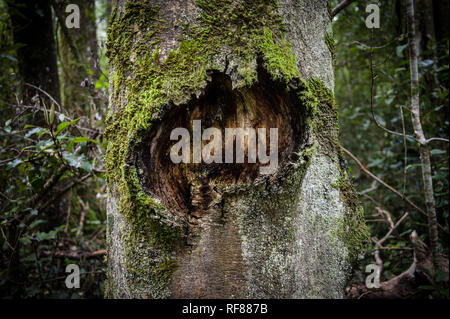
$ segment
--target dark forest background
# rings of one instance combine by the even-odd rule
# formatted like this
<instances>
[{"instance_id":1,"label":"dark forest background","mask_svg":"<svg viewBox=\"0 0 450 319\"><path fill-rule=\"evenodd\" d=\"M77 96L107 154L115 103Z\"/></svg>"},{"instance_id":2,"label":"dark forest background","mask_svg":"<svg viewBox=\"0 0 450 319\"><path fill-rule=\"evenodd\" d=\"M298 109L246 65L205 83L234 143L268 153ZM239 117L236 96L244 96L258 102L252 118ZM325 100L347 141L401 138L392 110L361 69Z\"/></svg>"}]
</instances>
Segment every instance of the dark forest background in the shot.
<instances>
[{"instance_id":1,"label":"dark forest background","mask_svg":"<svg viewBox=\"0 0 450 319\"><path fill-rule=\"evenodd\" d=\"M108 98L108 63L105 55L108 21L111 10L109 0L62 0L44 1L0 0L0 298L102 298L105 278L106 208L103 156L106 144L103 133L107 120ZM329 40L335 62L335 92L339 113L342 146L347 150L348 169L358 192L372 238L361 255L347 289L349 299L363 296L366 264L382 265L381 282L387 282L401 274L411 266L414 258L424 261L424 277L406 297L448 298L448 269L427 273L429 239L418 145L411 137L413 133L410 111L410 77L405 0L378 1L380 9L380 29L368 29L365 25L367 4L377 1L356 1L334 17L334 35ZM448 1L430 1L417 1L415 22L419 49L420 105L423 128L427 137L448 139L449 121L449 30ZM449 186L448 181L449 143L438 139L430 144L435 202L438 220L440 250L448 257ZM64 285L66 264L79 264L81 271L81 288L69 290ZM80 7L80 28L67 28L65 7L72 3ZM331 1L330 8L335 7L339 1ZM425 256L416 256L420 250Z\"/></svg>"}]
</instances>

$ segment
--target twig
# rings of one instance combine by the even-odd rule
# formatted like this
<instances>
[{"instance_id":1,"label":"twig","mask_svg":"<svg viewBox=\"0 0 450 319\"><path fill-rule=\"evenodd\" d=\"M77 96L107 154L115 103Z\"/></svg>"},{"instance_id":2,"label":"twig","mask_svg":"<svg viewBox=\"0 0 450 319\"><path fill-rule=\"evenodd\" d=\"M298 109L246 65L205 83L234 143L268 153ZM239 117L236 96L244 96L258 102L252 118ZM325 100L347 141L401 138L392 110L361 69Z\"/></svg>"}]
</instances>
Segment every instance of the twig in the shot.
<instances>
[{"instance_id":1,"label":"twig","mask_svg":"<svg viewBox=\"0 0 450 319\"><path fill-rule=\"evenodd\" d=\"M3 236L5 241L11 250L15 250L14 249L9 242L4 232L2 227L0 225L0 228L2 235Z\"/></svg>"},{"instance_id":2,"label":"twig","mask_svg":"<svg viewBox=\"0 0 450 319\"><path fill-rule=\"evenodd\" d=\"M40 253L44 256L53 256L59 258L79 259L100 257L106 254L106 249L101 249L92 252L80 253L81 254L74 252L70 253L60 252L62 251L56 252L55 253L48 251L44 251Z\"/></svg>"},{"instance_id":3,"label":"twig","mask_svg":"<svg viewBox=\"0 0 450 319\"><path fill-rule=\"evenodd\" d=\"M37 209L39 210L43 210L44 209L48 206L54 201L56 200L63 195L72 188L76 185L82 182L88 178L91 177L91 174L88 174L71 183L62 190L62 191L55 195L51 197L48 201L41 205L39 205Z\"/></svg>"},{"instance_id":4,"label":"twig","mask_svg":"<svg viewBox=\"0 0 450 319\"><path fill-rule=\"evenodd\" d=\"M383 247L379 247L372 250L378 249L383 250L409 250L407 251L411 250L415 250L413 248L409 247L389 247L381 246Z\"/></svg>"},{"instance_id":5,"label":"twig","mask_svg":"<svg viewBox=\"0 0 450 319\"><path fill-rule=\"evenodd\" d=\"M430 138L426 140L426 144L427 144L433 141L442 141L448 143L449 143L449 139L442 138L436 137L432 137L434 138Z\"/></svg>"},{"instance_id":6,"label":"twig","mask_svg":"<svg viewBox=\"0 0 450 319\"><path fill-rule=\"evenodd\" d=\"M81 126L77 124L74 124L74 125L77 129L82 130L93 133L94 134L99 134L100 132L99 130L85 127ZM41 108L36 106L20 105L16 105L19 107L22 107L30 109L35 109L43 112L45 111ZM56 111L55 110L55 114L59 116L60 115L64 115L65 119L69 121L69 122L73 121L73 119L60 112Z\"/></svg>"},{"instance_id":7,"label":"twig","mask_svg":"<svg viewBox=\"0 0 450 319\"><path fill-rule=\"evenodd\" d=\"M64 279L68 277L64 276L60 276L58 277L52 278L50 279L42 280L42 282L48 282ZM80 276L90 274L104 273L104 271L92 271L88 272L80 272Z\"/></svg>"},{"instance_id":8,"label":"twig","mask_svg":"<svg viewBox=\"0 0 450 319\"><path fill-rule=\"evenodd\" d=\"M80 197L79 199L81 207L82 205L82 210L81 210L79 222L78 229L76 233L76 237L78 237L81 235L87 211L89 208L88 203L85 204L81 199Z\"/></svg>"},{"instance_id":9,"label":"twig","mask_svg":"<svg viewBox=\"0 0 450 319\"><path fill-rule=\"evenodd\" d=\"M388 133L391 134L404 137L406 136L411 139L416 140L413 136L406 135L398 132L393 131L385 127L379 123L375 116L373 108L374 104L374 88L376 75L374 74L373 59L373 36L374 32L372 28L371 33L371 42L369 58L370 66L370 109L372 118L376 125L383 130Z\"/></svg>"},{"instance_id":10,"label":"twig","mask_svg":"<svg viewBox=\"0 0 450 319\"><path fill-rule=\"evenodd\" d=\"M391 226L390 229L380 241L379 239L379 243L381 246L392 233L406 218L409 215L408 212L404 212L406 213L398 220L396 224Z\"/></svg>"},{"instance_id":11,"label":"twig","mask_svg":"<svg viewBox=\"0 0 450 319\"><path fill-rule=\"evenodd\" d=\"M37 90L38 90L43 93L48 97L49 97L51 101L55 103L55 105L57 105L60 112L61 112L61 107L59 103L48 93L42 89L29 83L24 83L24 84L33 88Z\"/></svg>"},{"instance_id":12,"label":"twig","mask_svg":"<svg viewBox=\"0 0 450 319\"><path fill-rule=\"evenodd\" d=\"M331 15L333 17L335 16L341 11L353 2L356 0L344 0L341 2L332 10Z\"/></svg>"},{"instance_id":13,"label":"twig","mask_svg":"<svg viewBox=\"0 0 450 319\"><path fill-rule=\"evenodd\" d=\"M377 182L374 180L370 187L367 189L364 190L358 193L361 195L364 195L372 191L377 189Z\"/></svg>"},{"instance_id":14,"label":"twig","mask_svg":"<svg viewBox=\"0 0 450 319\"><path fill-rule=\"evenodd\" d=\"M403 179L403 193L404 195L406 194L406 190L407 172L407 149L406 134L404 117L403 112L403 106L400 106L401 119L402 125L403 140L404 148L404 160Z\"/></svg>"},{"instance_id":15,"label":"twig","mask_svg":"<svg viewBox=\"0 0 450 319\"><path fill-rule=\"evenodd\" d=\"M351 158L352 158L362 171L388 189L398 196L416 210L425 216L427 216L426 212L420 208L405 196L379 178L368 170L358 159L358 158L349 151L343 147L341 146L342 150ZM447 234L448 234L448 231L439 224L438 225L438 226L441 230Z\"/></svg>"},{"instance_id":16,"label":"twig","mask_svg":"<svg viewBox=\"0 0 450 319\"><path fill-rule=\"evenodd\" d=\"M391 215L388 211L383 209L379 207L376 207L377 212L382 216L383 216L384 214L385 218L390 226L390 228L392 228L394 227L394 223L393 223Z\"/></svg>"}]
</instances>

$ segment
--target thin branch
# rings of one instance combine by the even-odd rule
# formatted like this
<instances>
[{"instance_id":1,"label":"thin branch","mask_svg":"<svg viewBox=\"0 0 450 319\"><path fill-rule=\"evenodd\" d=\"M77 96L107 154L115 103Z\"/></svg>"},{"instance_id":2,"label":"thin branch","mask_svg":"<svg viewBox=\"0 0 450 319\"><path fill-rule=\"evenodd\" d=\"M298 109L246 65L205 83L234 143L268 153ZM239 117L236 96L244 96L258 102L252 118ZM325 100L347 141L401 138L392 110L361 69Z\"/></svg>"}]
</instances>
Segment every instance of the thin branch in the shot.
<instances>
[{"instance_id":1,"label":"thin branch","mask_svg":"<svg viewBox=\"0 0 450 319\"><path fill-rule=\"evenodd\" d=\"M0 225L0 229L3 237L5 241L11 250L15 250L14 249L10 243L9 242L4 232L2 227Z\"/></svg>"},{"instance_id":2,"label":"thin branch","mask_svg":"<svg viewBox=\"0 0 450 319\"><path fill-rule=\"evenodd\" d=\"M406 192L407 172L407 148L406 133L404 117L403 110L403 106L400 106L401 119L402 125L403 140L404 148L404 160L403 179L403 193L405 196Z\"/></svg>"},{"instance_id":3,"label":"thin branch","mask_svg":"<svg viewBox=\"0 0 450 319\"><path fill-rule=\"evenodd\" d=\"M370 251L376 251L377 249L380 250L392 250L409 251L413 251L414 249L415 248L407 247L390 247L380 246L382 247L378 247L371 249L367 250ZM371 238L371 239L375 244L374 238Z\"/></svg>"},{"instance_id":4,"label":"thin branch","mask_svg":"<svg viewBox=\"0 0 450 319\"><path fill-rule=\"evenodd\" d=\"M390 227L390 229L381 240L378 241L381 246L386 240L398 226L402 223L405 218L409 215L408 212L404 212L406 213L398 220L396 224Z\"/></svg>"},{"instance_id":5,"label":"thin branch","mask_svg":"<svg viewBox=\"0 0 450 319\"><path fill-rule=\"evenodd\" d=\"M37 209L39 210L43 210L44 209L51 204L51 203L59 198L76 185L82 182L93 175L89 174L88 174L78 179L71 183L63 189L58 193L50 198L48 201L43 204L39 205Z\"/></svg>"},{"instance_id":6,"label":"thin branch","mask_svg":"<svg viewBox=\"0 0 450 319\"><path fill-rule=\"evenodd\" d=\"M379 123L375 116L373 108L374 104L374 88L376 75L374 74L373 57L373 36L374 32L372 28L371 33L371 43L369 52L370 52L369 56L370 68L370 109L373 121L374 121L377 126L386 132L390 134L391 134L404 137L406 136L411 139L416 140L413 136L406 135L398 132L393 131L385 127Z\"/></svg>"},{"instance_id":7,"label":"thin branch","mask_svg":"<svg viewBox=\"0 0 450 319\"><path fill-rule=\"evenodd\" d=\"M360 46L364 48L365 49L371 49L376 50L385 48L402 38L402 36L398 36L384 44L379 46L367 45L365 43L358 41L354 41L349 43L345 43L344 45L351 46L355 45L355 44Z\"/></svg>"},{"instance_id":8,"label":"thin branch","mask_svg":"<svg viewBox=\"0 0 450 319\"><path fill-rule=\"evenodd\" d=\"M398 196L416 210L425 216L427 216L427 213L402 194L379 178L371 172L360 162L358 158L349 151L343 147L341 146L342 150L351 158L352 158L362 171L388 189ZM441 230L447 234L448 234L448 231L439 224L438 225L438 226Z\"/></svg>"},{"instance_id":9,"label":"thin branch","mask_svg":"<svg viewBox=\"0 0 450 319\"><path fill-rule=\"evenodd\" d=\"M433 141L442 141L448 143L449 143L449 139L442 138L436 137L434 137L426 140L426 144L427 144Z\"/></svg>"},{"instance_id":10,"label":"thin branch","mask_svg":"<svg viewBox=\"0 0 450 319\"><path fill-rule=\"evenodd\" d=\"M393 223L389 212L381 209L380 208L379 212L385 215L388 221L390 226L389 230L381 240L378 240L375 236L370 239L376 244L374 255L376 262L378 266L378 275L380 276L382 272L383 266L383 262L380 255L380 249L384 248L383 244L384 242L408 215L407 211L400 219L399 219L395 225Z\"/></svg>"},{"instance_id":11,"label":"thin branch","mask_svg":"<svg viewBox=\"0 0 450 319\"><path fill-rule=\"evenodd\" d=\"M383 250L409 250L407 251L415 250L413 248L409 247L388 247L382 246L384 247L378 247L378 249Z\"/></svg>"},{"instance_id":12,"label":"thin branch","mask_svg":"<svg viewBox=\"0 0 450 319\"><path fill-rule=\"evenodd\" d=\"M76 237L78 237L82 234L82 230L84 225L86 214L89 208L89 204L88 203L84 203L82 199L80 198L79 197L79 201L82 209L80 215L78 228L76 233Z\"/></svg>"},{"instance_id":13,"label":"thin branch","mask_svg":"<svg viewBox=\"0 0 450 319\"><path fill-rule=\"evenodd\" d=\"M81 126L77 124L72 125L78 129L78 130L82 130L95 134L99 134L100 132L99 130L85 127ZM18 107L22 107L28 109L35 109L44 112L44 109L36 106L21 105L17 105ZM73 121L73 119L66 115L60 112L56 111L55 110L55 115L64 115L64 118L68 121Z\"/></svg>"},{"instance_id":14,"label":"thin branch","mask_svg":"<svg viewBox=\"0 0 450 319\"><path fill-rule=\"evenodd\" d=\"M332 17L336 16L338 13L344 9L353 2L356 0L344 0L338 4L332 11L331 13Z\"/></svg>"},{"instance_id":15,"label":"thin branch","mask_svg":"<svg viewBox=\"0 0 450 319\"><path fill-rule=\"evenodd\" d=\"M382 216L384 215L389 225L390 230L391 229L394 228L394 224L390 213L386 210L383 209L379 207L376 207L377 212Z\"/></svg>"},{"instance_id":16,"label":"thin branch","mask_svg":"<svg viewBox=\"0 0 450 319\"><path fill-rule=\"evenodd\" d=\"M71 252L67 253L59 251L54 253L50 251L42 251L41 254L43 256L52 256L58 258L59 258L80 259L100 257L104 256L106 253L106 249L102 249L91 252L79 253L75 252Z\"/></svg>"},{"instance_id":17,"label":"thin branch","mask_svg":"<svg viewBox=\"0 0 450 319\"><path fill-rule=\"evenodd\" d=\"M29 83L27 83L25 82L24 84L33 88L43 93L57 106L58 106L59 111L61 112L61 107L59 103L48 93L42 89Z\"/></svg>"}]
</instances>

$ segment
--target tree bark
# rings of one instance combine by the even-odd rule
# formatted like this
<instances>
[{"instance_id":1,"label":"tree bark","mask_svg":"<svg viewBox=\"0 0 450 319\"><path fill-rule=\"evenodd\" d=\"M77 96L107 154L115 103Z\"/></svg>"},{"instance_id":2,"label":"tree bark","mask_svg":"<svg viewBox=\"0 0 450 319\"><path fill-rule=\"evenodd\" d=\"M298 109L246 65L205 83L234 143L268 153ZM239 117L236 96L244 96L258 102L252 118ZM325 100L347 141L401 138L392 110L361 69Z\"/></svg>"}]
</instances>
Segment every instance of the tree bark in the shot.
<instances>
[{"instance_id":1,"label":"tree bark","mask_svg":"<svg viewBox=\"0 0 450 319\"><path fill-rule=\"evenodd\" d=\"M415 137L419 143L419 147L422 175L423 184L428 217L428 224L430 247L432 254L432 259L435 270L439 268L440 255L439 248L437 220L434 195L430 157L430 153L422 127L420 116L419 78L418 73L418 52L416 40L414 17L414 4L413 0L407 0L408 35L409 53L410 63L411 93L411 114Z\"/></svg>"},{"instance_id":2,"label":"tree bark","mask_svg":"<svg viewBox=\"0 0 450 319\"><path fill-rule=\"evenodd\" d=\"M62 67L62 98L63 104L69 112L77 114L77 116L85 115L93 122L97 101L93 88L95 83L99 78L98 51L96 29L95 4L93 0L79 0L77 1L63 1L59 3L58 9L61 16L60 27L65 32L60 32L60 55ZM77 4L80 10L80 28L74 28L68 29L65 25L65 7L70 4Z\"/></svg>"},{"instance_id":3,"label":"tree bark","mask_svg":"<svg viewBox=\"0 0 450 319\"><path fill-rule=\"evenodd\" d=\"M326 1L309 0L300 2L291 0L271 1L183 1L179 0L142 2L129 0L117 2L113 10L107 45L110 62L110 114L106 133L108 144L106 159L108 191L108 274L106 296L115 298L342 298L352 262L368 237L362 213L345 171L338 140L338 127L333 92L333 85L331 20ZM223 133L224 128L251 127L278 128L279 165L274 173L267 175L260 174L260 163L226 164L173 164L169 157L171 144L170 133L175 127L184 127L193 132L192 121L201 119L203 128L216 127Z\"/></svg>"}]
</instances>

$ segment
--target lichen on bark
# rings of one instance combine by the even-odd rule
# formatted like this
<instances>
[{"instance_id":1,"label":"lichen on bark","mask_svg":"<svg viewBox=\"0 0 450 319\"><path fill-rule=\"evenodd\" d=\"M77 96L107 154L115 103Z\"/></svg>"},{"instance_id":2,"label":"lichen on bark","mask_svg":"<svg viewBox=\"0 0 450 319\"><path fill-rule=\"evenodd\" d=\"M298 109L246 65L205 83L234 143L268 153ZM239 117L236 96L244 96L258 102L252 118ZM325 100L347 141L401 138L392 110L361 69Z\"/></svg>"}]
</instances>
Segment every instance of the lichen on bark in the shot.
<instances>
[{"instance_id":1,"label":"lichen on bark","mask_svg":"<svg viewBox=\"0 0 450 319\"><path fill-rule=\"evenodd\" d=\"M193 296L191 297L339 297L344 284L350 261L355 256L351 246L359 247L364 227L359 214L353 215L358 203L344 189L336 190L330 184L346 175L338 168L340 155L334 96L328 85L310 75L307 80L298 65L305 62L297 55L301 52L286 39L290 33L283 19L286 2L280 7L275 0L257 1L206 0L196 1L154 1L153 5L147 1L120 1L112 15L107 46L111 64L110 109L106 133L108 144L106 157L108 192L109 247L107 296L149 298ZM172 109L188 111L204 94L216 73L223 74L230 82L232 91L244 96L249 89L260 83L282 88L283 96L296 96L296 103L287 104L288 109L301 115L304 126L293 151L273 177L260 176L252 181L230 185L218 183L218 193L209 207L209 214L194 227L183 215L177 214L150 190L143 186L143 169L138 165L139 151L147 142L145 136L166 119ZM187 275L190 267L199 267L197 258L213 258L212 266L225 267L224 273L242 273L232 278L237 282L229 285L224 281L225 288L208 288L209 281L200 276L206 275L200 267L198 274ZM228 248L213 238L215 234L233 242L232 255L217 255L208 245L219 250ZM346 215L355 216L358 236L349 236L337 226L348 227ZM183 275L208 292L204 295L182 279ZM312 197L306 191L315 187L328 189ZM189 232L195 233L192 250L185 244ZM225 258L234 259L241 268L236 270ZM328 271L317 269L325 262L330 264ZM321 248L312 259L304 255ZM261 67L270 79L263 83ZM257 103L244 99L244 105ZM200 175L195 172L194 185ZM232 235L239 238L235 243Z\"/></svg>"}]
</instances>

